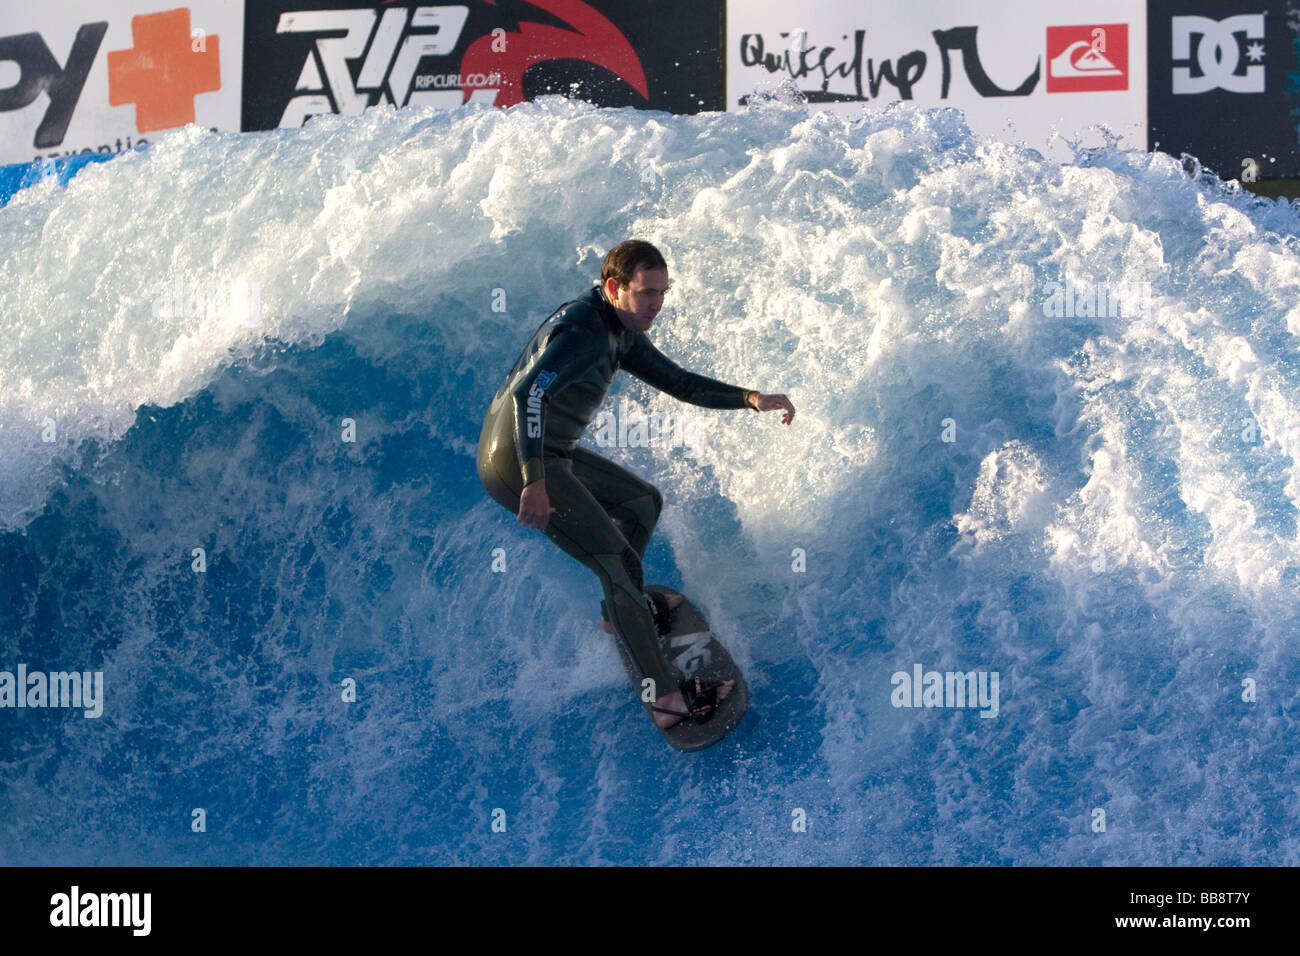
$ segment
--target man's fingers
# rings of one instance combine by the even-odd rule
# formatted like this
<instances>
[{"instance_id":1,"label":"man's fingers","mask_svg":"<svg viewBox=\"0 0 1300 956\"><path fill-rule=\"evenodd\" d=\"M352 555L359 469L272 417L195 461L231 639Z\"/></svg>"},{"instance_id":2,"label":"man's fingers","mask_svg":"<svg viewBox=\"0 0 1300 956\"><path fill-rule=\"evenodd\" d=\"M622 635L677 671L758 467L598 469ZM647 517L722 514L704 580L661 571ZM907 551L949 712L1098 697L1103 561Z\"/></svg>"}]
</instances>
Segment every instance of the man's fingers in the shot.
<instances>
[{"instance_id":1,"label":"man's fingers","mask_svg":"<svg viewBox=\"0 0 1300 956\"><path fill-rule=\"evenodd\" d=\"M558 509L554 507L550 507L546 512L520 512L517 518L518 522L524 526L543 530L549 521L551 515Z\"/></svg>"},{"instance_id":2,"label":"man's fingers","mask_svg":"<svg viewBox=\"0 0 1300 956\"><path fill-rule=\"evenodd\" d=\"M761 410L772 410L783 409L782 424L790 424L795 414L795 408L786 395L781 394L762 396L759 403Z\"/></svg>"}]
</instances>

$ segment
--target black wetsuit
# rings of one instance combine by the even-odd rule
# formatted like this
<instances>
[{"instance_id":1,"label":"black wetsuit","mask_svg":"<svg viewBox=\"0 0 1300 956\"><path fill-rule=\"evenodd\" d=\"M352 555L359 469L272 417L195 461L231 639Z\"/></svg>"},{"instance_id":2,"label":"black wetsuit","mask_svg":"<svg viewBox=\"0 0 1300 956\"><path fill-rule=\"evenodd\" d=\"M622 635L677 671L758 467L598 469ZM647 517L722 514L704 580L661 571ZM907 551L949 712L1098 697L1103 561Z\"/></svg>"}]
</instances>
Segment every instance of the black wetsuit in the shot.
<instances>
[{"instance_id":1,"label":"black wetsuit","mask_svg":"<svg viewBox=\"0 0 1300 956\"><path fill-rule=\"evenodd\" d=\"M747 408L748 391L683 370L651 345L645 333L625 329L599 286L579 298L564 304L537 329L494 398L483 423L477 451L477 473L491 497L517 515L523 486L542 478L554 510L544 531L557 545L593 571L601 581L608 617L643 677L654 679L656 697L676 691L681 674L660 654L654 623L643 593L642 557L662 507L662 496L652 484L577 444L620 367L675 398L703 407L726 409Z\"/></svg>"}]
</instances>

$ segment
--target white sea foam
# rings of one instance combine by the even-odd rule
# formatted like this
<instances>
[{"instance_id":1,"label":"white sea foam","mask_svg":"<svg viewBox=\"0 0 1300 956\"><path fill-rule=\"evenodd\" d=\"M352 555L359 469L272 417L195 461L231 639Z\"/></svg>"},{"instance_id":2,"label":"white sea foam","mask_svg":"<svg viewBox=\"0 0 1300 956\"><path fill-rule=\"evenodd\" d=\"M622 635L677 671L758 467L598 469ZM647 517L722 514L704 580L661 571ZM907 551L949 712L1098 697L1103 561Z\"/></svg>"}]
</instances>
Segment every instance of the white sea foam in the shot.
<instances>
[{"instance_id":1,"label":"white sea foam","mask_svg":"<svg viewBox=\"0 0 1300 956\"><path fill-rule=\"evenodd\" d=\"M261 569L283 590L261 655L293 662L303 633L318 644L302 667L311 680L336 681L329 655L388 640L359 676L375 708L352 726L313 714L310 695L281 700L264 732L240 731L241 745L279 753L293 724L347 736L342 754L312 769L325 803L344 815L372 806L379 827L430 796L399 775L433 727L476 757L520 745L467 770L456 798L486 816L499 778L525 771L521 804L552 836L529 836L521 860L663 860L809 862L1246 862L1298 862L1298 846L1267 831L1292 796L1283 784L1248 778L1264 760L1294 759L1294 722L1277 709L1295 681L1300 441L1300 220L1295 209L1192 178L1169 156L1096 149L1065 165L970 134L956 111L866 113L852 121L773 101L741 113L679 117L544 101L502 111L370 111L358 119L322 118L301 131L235 136L185 131L140 154L85 169L70 185L27 188L0 211L0 516L13 528L39 512L65 458L89 438L119 439L144 405L173 406L213 386L218 409L249 397L220 375L235 361L275 367L267 340L308 347L345 328L357 352L411 383L440 383L419 423L446 459L443 476L467 471L484 408L530 331L555 306L587 289L609 245L634 235L661 245L677 285L651 336L686 368L794 399L799 415L788 429L773 415L715 411L688 456L672 446L607 450L665 489L660 540L751 676L757 722L712 767L722 784L684 775L664 809L636 834L622 822L646 775L680 771L650 733L601 696L624 693L617 662L585 641L596 612L561 593L586 573L519 529L470 482L433 530L405 523L431 490L409 475L364 488L322 438L311 465L249 480L255 438L191 452L182 479L208 485L219 522L122 487L101 496L102 519L148 556L205 536L214 553L233 550L246 509L282 549ZM892 709L890 675L919 663L931 670L1001 674L998 717ZM1151 290L1144 314L1049 316L1043 302L1065 282ZM260 308L154 309L155 288L176 278L207 287L256 287ZM485 578L464 556L484 542L507 542L519 574ZM341 502L352 510L333 552L294 564ZM310 435L315 406L281 390L268 410ZM497 850L460 835L436 858L471 862ZM148 636L119 644L118 668L148 667ZM378 403L360 425L369 436L406 435ZM255 688L242 676L225 688L235 713L255 712ZM671 413L675 401L623 380L615 391ZM266 862L303 835L278 831L247 858ZM702 829L698 809L721 785L735 797ZM383 589L356 589L354 566L392 572ZM429 666L416 685L390 678L414 656ZM1237 698L1245 676L1270 689L1252 709ZM808 840L790 836L790 807L810 809ZM148 621L151 592L141 587L121 602ZM1087 829L1097 805L1114 821L1105 835ZM108 668L129 712L135 683ZM410 349L412 317L426 317L418 350ZM591 812L586 830L572 822L574 800ZM393 717L415 694L420 718ZM587 789L555 796L577 775Z\"/></svg>"}]
</instances>

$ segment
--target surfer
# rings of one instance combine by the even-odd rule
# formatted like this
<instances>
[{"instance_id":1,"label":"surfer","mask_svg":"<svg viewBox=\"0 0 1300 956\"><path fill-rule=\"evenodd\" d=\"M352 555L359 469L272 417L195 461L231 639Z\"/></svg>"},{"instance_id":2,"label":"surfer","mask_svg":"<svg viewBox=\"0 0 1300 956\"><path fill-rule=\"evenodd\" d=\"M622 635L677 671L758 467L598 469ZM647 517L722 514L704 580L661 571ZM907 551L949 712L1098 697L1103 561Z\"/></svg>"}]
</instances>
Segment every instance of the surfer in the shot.
<instances>
[{"instance_id":1,"label":"surfer","mask_svg":"<svg viewBox=\"0 0 1300 956\"><path fill-rule=\"evenodd\" d=\"M621 640L641 675L653 681L654 721L664 729L689 716L703 719L729 693L732 681L710 687L681 680L680 672L662 655L656 635L669 632L669 614L682 597L644 593L642 558L664 502L659 490L638 476L577 444L620 367L675 398L703 407L723 409L783 410L782 422L789 425L796 411L785 394L766 395L685 371L656 349L646 335L670 287L666 261L652 243L629 239L613 247L603 260L600 285L581 297L561 305L534 333L496 394L485 417L477 449L477 472L486 490L499 503L516 514L520 524L543 531L558 546L596 574L604 591L602 626Z\"/></svg>"}]
</instances>

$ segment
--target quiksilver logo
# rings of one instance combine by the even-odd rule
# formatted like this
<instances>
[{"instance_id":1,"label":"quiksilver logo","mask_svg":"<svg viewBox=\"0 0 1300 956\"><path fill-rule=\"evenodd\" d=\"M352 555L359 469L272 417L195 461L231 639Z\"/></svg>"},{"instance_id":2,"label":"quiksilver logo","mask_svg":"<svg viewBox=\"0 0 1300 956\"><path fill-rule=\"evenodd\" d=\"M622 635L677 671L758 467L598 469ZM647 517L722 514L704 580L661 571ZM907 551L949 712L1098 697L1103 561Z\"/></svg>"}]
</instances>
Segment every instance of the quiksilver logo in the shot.
<instances>
[{"instance_id":1,"label":"quiksilver logo","mask_svg":"<svg viewBox=\"0 0 1300 956\"><path fill-rule=\"evenodd\" d=\"M531 438L541 437L542 427L542 400L545 390L555 379L555 373L547 371L542 371L538 375L533 385L530 389L527 404L527 435Z\"/></svg>"}]
</instances>

